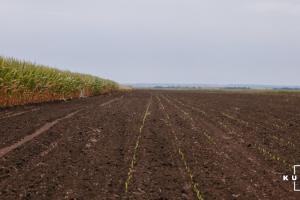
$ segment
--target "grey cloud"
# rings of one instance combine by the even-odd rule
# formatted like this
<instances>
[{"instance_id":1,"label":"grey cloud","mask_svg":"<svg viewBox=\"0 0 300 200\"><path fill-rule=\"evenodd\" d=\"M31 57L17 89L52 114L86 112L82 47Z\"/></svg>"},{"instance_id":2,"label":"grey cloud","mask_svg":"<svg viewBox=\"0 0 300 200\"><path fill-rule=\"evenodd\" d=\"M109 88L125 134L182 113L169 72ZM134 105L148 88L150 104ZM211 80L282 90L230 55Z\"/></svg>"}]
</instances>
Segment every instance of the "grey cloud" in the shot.
<instances>
[{"instance_id":1,"label":"grey cloud","mask_svg":"<svg viewBox=\"0 0 300 200\"><path fill-rule=\"evenodd\" d=\"M0 8L1 39L0 54L17 57L76 71L88 73L92 73L122 82L169 82L192 83L247 83L300 85L300 79L295 75L300 73L300 28L299 24L300 16L300 2L295 0L233 0L223 1L211 0L207 1L195 0L129 0L125 1L117 0L106 1L92 0L83 1L59 0L46 1L30 0L2 0Z\"/></svg>"}]
</instances>

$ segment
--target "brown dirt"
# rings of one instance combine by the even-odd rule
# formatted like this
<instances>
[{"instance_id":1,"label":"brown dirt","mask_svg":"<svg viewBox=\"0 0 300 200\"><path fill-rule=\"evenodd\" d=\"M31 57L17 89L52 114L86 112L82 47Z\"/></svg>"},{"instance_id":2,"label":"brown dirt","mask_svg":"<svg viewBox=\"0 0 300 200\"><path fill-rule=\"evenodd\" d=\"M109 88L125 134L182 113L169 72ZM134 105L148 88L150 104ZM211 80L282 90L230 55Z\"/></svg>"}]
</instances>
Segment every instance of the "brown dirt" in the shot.
<instances>
[{"instance_id":1,"label":"brown dirt","mask_svg":"<svg viewBox=\"0 0 300 200\"><path fill-rule=\"evenodd\" d=\"M130 93L107 95L72 101L16 107L0 111L0 199L150 199L289 199L300 199L300 193L294 192L292 182L282 182L282 174L292 174L292 166L300 163L300 141L299 137L300 125L300 95L292 94L217 92L163 91L134 91Z\"/></svg>"}]
</instances>

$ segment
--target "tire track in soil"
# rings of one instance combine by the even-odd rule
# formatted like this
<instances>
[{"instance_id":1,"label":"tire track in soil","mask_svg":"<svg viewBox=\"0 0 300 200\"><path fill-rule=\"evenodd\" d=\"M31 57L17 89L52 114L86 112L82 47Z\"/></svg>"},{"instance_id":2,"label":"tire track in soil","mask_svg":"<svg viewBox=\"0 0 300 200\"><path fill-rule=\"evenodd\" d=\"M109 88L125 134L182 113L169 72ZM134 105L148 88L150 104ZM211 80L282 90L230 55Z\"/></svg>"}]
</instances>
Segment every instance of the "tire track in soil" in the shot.
<instances>
[{"instance_id":1,"label":"tire track in soil","mask_svg":"<svg viewBox=\"0 0 300 200\"><path fill-rule=\"evenodd\" d=\"M78 110L76 111L71 113L61 118L55 120L51 122L49 122L45 124L33 133L29 135L26 136L18 142L13 144L13 145L0 149L0 158L1 158L10 152L14 150L24 144L34 139L34 138L47 131L55 125L61 121L62 121L69 118L73 116L82 110Z\"/></svg>"},{"instance_id":2,"label":"tire track in soil","mask_svg":"<svg viewBox=\"0 0 300 200\"><path fill-rule=\"evenodd\" d=\"M12 145L0 149L0 158L1 158L10 152L14 150L24 144L32 140L39 135L44 133L50 129L58 123L64 120L72 117L78 113L79 112L83 110L83 108L80 109L70 113L63 117L57 119L51 122L49 122L45 124L34 132L34 133L31 134L26 136L16 143L15 143ZM113 102L120 99L121 98L117 98L110 100L100 105L100 107L108 105Z\"/></svg>"},{"instance_id":3,"label":"tire track in soil","mask_svg":"<svg viewBox=\"0 0 300 200\"><path fill-rule=\"evenodd\" d=\"M246 184L244 183L243 185L256 185L252 192L256 191L256 195L263 196L255 198L270 198L265 195L270 195L273 197L280 197L281 193L279 191L286 192L290 191L290 187L282 184L281 180L281 176L275 173L270 173L270 170L266 171L261 169L269 169L269 166L265 165L266 164L264 159L261 159L247 149L237 143L232 143L230 138L232 137L230 136L227 137L225 132L206 121L201 117L201 121L197 121L201 126L215 136L213 137L218 145L218 149L222 150L220 155L226 155L227 159L231 159L233 162L229 164L222 164L219 166L231 166L237 164L239 169L243 169L242 171L237 169L232 172L238 177L239 174L235 174L238 172L244 176L246 172ZM257 174L265 174L262 178ZM185 111L180 111L186 114L191 115ZM238 155L235 152L243 153ZM187 119L191 120L193 118L189 117ZM201 111L202 114L207 112ZM224 137L220 140L220 136ZM274 187L274 191L270 190ZM229 172L224 174L230 174ZM170 100L168 100L171 104ZM195 125L191 125L192 127Z\"/></svg>"},{"instance_id":4,"label":"tire track in soil","mask_svg":"<svg viewBox=\"0 0 300 200\"><path fill-rule=\"evenodd\" d=\"M56 119L63 117L68 114L81 108L87 106L91 104L96 104L99 102L104 102L112 97L116 97L120 94L113 95L105 95L97 97L92 97L84 99L76 99L71 101L65 102L58 102L48 103L37 105L37 108L33 107L32 109L40 109L33 112L27 112L21 115L15 116L8 119L10 120L0 120L0 149L13 144L17 142L26 136L33 133L36 130L48 122L54 121ZM4 113L8 112L8 111L12 113L17 112L22 112L28 110L27 106L22 107L14 107L0 112Z\"/></svg>"},{"instance_id":5,"label":"tire track in soil","mask_svg":"<svg viewBox=\"0 0 300 200\"><path fill-rule=\"evenodd\" d=\"M40 159L45 156L58 147L62 140L63 133L52 131L58 127L64 127L64 123L69 123L68 122L68 118L69 119L81 111L81 115L86 115L90 113L90 111L82 109L71 113L66 116L62 119L55 120L56 127L54 123L46 124L48 129L47 134L43 135L41 131L45 126L39 129L32 135L26 136L25 139L18 142L12 146L8 147L9 151L14 150L10 147L16 148L17 145L19 147L14 151L7 157L3 157L0 161L0 183L4 181L9 177L13 177L21 173L25 173L23 169L28 169L27 171L33 168L37 167L38 163L36 161ZM104 103L99 105L97 104L94 106L89 106L89 108L93 110L99 107L102 107L110 104L122 98L122 97L118 98L115 98ZM58 123L58 120L66 120L62 123ZM20 143L24 144L24 142L28 142L25 146ZM78 118L83 118L83 116L79 116ZM47 130L42 130L45 132ZM48 126L51 125L51 127Z\"/></svg>"},{"instance_id":6,"label":"tire track in soil","mask_svg":"<svg viewBox=\"0 0 300 200\"><path fill-rule=\"evenodd\" d=\"M40 108L35 108L30 110L18 112L13 113L15 112L10 112L5 114L1 116L0 115L0 120L7 119L13 117L14 117L25 114L25 113L34 112L40 110Z\"/></svg>"},{"instance_id":7,"label":"tire track in soil","mask_svg":"<svg viewBox=\"0 0 300 200\"><path fill-rule=\"evenodd\" d=\"M43 199L62 199L66 198L87 199L101 199L105 196L110 199L117 198L120 196L121 181L125 179L127 162L124 156L127 156L127 146L131 144L130 136L131 130L135 125L137 121L137 113L131 109L135 108L138 112L141 106L133 106L137 101L141 102L141 100L135 97L134 102L130 102L134 98L126 99L126 107L123 100L117 106L111 107L107 106L101 110L95 106L86 112L80 114L81 117L58 125L53 129L61 130L65 129L63 136L59 141L60 144L50 152L33 163L35 167L19 173L17 177L12 177L1 184L1 192L6 199L15 199L16 195L21 195L20 198ZM91 128L95 130L101 130L102 134L101 139L95 139L95 134L90 128L100 126L100 128ZM23 180L16 183L15 178ZM84 118L85 114L89 114L89 118ZM93 146L86 146L92 142ZM117 175L122 174L122 179ZM65 128L72 127L71 130ZM98 119L92 121L89 119ZM123 171L120 166L123 165ZM119 187L116 186L118 182ZM74 126L73 124L79 124ZM121 116L116 115L117 113Z\"/></svg>"},{"instance_id":8,"label":"tire track in soil","mask_svg":"<svg viewBox=\"0 0 300 200\"><path fill-rule=\"evenodd\" d=\"M84 109L87 109L92 106L81 106L79 109L64 116L56 119L54 121L48 122L39 128L31 134L27 135L23 138L17 142L9 146L0 149L0 158L11 151L17 148L25 143L30 141L41 134L49 130L54 126L61 121L65 120L72 117L78 113L78 112L85 111ZM103 103L99 104L101 105L96 105L96 107L102 107L110 104L123 98L123 96L120 96L122 97L112 99ZM51 149L53 149L56 145L57 147L57 142L54 142L54 143L50 145Z\"/></svg>"}]
</instances>

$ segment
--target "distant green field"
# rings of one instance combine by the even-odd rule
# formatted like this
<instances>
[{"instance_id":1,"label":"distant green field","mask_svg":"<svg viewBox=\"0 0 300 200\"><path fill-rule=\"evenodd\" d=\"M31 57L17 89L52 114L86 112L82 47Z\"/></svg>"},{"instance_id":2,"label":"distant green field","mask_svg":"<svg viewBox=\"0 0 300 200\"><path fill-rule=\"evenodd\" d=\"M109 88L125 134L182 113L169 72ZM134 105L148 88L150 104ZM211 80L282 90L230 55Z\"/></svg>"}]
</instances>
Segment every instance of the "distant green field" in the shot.
<instances>
[{"instance_id":1,"label":"distant green field","mask_svg":"<svg viewBox=\"0 0 300 200\"><path fill-rule=\"evenodd\" d=\"M79 98L79 97L92 96L119 90L119 86L116 82L90 75L83 74L64 71L49 67L19 60L12 58L7 58L0 55L0 106L7 106L24 104L66 99Z\"/></svg>"}]
</instances>

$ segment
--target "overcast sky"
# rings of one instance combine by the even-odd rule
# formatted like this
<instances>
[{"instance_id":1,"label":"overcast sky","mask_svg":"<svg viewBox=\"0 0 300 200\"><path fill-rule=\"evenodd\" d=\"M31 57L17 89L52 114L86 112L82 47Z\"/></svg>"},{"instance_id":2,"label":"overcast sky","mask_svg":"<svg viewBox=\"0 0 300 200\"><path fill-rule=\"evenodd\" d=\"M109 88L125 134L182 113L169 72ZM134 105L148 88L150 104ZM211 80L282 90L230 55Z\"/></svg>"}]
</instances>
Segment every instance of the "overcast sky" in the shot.
<instances>
[{"instance_id":1,"label":"overcast sky","mask_svg":"<svg viewBox=\"0 0 300 200\"><path fill-rule=\"evenodd\" d=\"M0 54L33 61L63 69L93 74L115 80L122 83L164 83L257 84L300 85L300 0L150 0L25 0L0 0Z\"/></svg>"}]
</instances>

